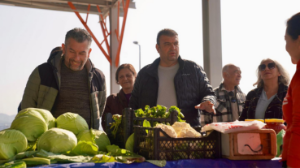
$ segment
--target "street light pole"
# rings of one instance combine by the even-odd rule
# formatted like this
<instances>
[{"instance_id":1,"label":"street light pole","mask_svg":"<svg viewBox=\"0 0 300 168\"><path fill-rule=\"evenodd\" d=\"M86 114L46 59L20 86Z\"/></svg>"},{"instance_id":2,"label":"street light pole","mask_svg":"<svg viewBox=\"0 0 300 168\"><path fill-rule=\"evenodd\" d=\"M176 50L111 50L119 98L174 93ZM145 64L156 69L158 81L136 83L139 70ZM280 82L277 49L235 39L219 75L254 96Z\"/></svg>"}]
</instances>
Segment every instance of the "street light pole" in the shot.
<instances>
[{"instance_id":1,"label":"street light pole","mask_svg":"<svg viewBox=\"0 0 300 168\"><path fill-rule=\"evenodd\" d=\"M139 41L133 41L133 43L139 46L139 70L141 70L141 45L137 42Z\"/></svg>"}]
</instances>

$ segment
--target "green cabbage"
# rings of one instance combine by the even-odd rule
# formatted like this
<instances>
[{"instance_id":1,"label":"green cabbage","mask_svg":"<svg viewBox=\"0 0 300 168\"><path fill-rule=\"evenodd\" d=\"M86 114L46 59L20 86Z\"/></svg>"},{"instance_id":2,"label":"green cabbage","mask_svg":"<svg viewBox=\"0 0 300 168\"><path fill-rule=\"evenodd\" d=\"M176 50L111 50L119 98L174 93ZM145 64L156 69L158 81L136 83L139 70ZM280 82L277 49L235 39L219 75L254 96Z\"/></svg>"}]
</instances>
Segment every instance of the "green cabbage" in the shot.
<instances>
[{"instance_id":1,"label":"green cabbage","mask_svg":"<svg viewBox=\"0 0 300 168\"><path fill-rule=\"evenodd\" d=\"M71 131L76 135L80 132L84 130L88 130L89 128L87 123L84 118L83 118L79 115L75 113L68 112L59 116L56 121L57 123L57 127L60 128L65 129Z\"/></svg>"},{"instance_id":2,"label":"green cabbage","mask_svg":"<svg viewBox=\"0 0 300 168\"><path fill-rule=\"evenodd\" d=\"M44 132L48 130L48 126L45 121L42 115L38 112L31 110L24 110L23 112L18 114L13 121L10 128L12 129L16 129L22 132L26 137L28 141L36 141L38 137L40 137Z\"/></svg>"},{"instance_id":3,"label":"green cabbage","mask_svg":"<svg viewBox=\"0 0 300 168\"><path fill-rule=\"evenodd\" d=\"M55 127L55 119L50 111L44 109L34 108L27 108L22 110L21 110L17 116L26 111L34 111L40 113L44 119L47 125L48 125L48 129L50 129L54 127Z\"/></svg>"},{"instance_id":4,"label":"green cabbage","mask_svg":"<svg viewBox=\"0 0 300 168\"><path fill-rule=\"evenodd\" d=\"M37 143L37 149L40 150L42 149L49 152L61 154L62 153L66 153L67 151L71 151L77 144L77 139L75 135L70 131L58 128L52 128L44 133L38 140Z\"/></svg>"},{"instance_id":5,"label":"green cabbage","mask_svg":"<svg viewBox=\"0 0 300 168\"><path fill-rule=\"evenodd\" d=\"M107 145L111 145L110 141L108 137L104 131L97 130L93 129L89 130L85 130L80 132L77 136L78 142L81 141L89 141L97 144L98 148L99 151L103 151L105 152L107 151L106 147Z\"/></svg>"},{"instance_id":6,"label":"green cabbage","mask_svg":"<svg viewBox=\"0 0 300 168\"><path fill-rule=\"evenodd\" d=\"M25 151L27 147L27 140L24 134L21 132L17 130L11 129L8 129L0 131L0 160L6 160L11 158L15 156L17 153Z\"/></svg>"}]
</instances>

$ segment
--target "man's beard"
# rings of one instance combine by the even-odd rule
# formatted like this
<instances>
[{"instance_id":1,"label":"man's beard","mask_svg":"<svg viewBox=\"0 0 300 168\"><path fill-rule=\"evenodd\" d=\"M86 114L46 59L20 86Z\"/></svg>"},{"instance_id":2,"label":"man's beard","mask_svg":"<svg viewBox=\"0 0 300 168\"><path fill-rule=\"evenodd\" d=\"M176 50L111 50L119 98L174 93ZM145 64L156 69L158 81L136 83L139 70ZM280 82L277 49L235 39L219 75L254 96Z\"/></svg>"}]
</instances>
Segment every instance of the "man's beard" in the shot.
<instances>
[{"instance_id":1,"label":"man's beard","mask_svg":"<svg viewBox=\"0 0 300 168\"><path fill-rule=\"evenodd\" d=\"M78 71L82 69L84 65L83 66L83 61L80 61L80 65L75 68L71 68L72 66L71 62L74 62L72 61L77 62L72 59L70 59L69 62L69 67L68 68L74 71L78 70Z\"/></svg>"}]
</instances>

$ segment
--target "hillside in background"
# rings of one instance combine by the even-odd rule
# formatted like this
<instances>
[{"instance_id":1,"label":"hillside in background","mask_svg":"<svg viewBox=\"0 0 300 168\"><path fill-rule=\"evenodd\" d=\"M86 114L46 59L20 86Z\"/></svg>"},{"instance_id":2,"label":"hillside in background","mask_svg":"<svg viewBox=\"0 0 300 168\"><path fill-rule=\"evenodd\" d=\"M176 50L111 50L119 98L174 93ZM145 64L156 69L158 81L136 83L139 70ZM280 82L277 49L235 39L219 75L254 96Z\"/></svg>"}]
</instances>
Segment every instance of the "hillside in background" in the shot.
<instances>
[{"instance_id":1,"label":"hillside in background","mask_svg":"<svg viewBox=\"0 0 300 168\"><path fill-rule=\"evenodd\" d=\"M10 127L11 124L15 117L15 115L9 115L1 113L0 114L0 130L2 130Z\"/></svg>"}]
</instances>

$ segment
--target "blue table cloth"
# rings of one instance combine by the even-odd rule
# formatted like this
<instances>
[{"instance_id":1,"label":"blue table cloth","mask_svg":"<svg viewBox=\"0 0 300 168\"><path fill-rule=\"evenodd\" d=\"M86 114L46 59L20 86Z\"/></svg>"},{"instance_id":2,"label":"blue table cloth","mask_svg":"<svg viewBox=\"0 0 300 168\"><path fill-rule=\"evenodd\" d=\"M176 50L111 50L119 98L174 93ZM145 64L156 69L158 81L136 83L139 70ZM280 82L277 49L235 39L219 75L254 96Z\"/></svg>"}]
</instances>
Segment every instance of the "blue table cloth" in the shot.
<instances>
[{"instance_id":1,"label":"blue table cloth","mask_svg":"<svg viewBox=\"0 0 300 168\"><path fill-rule=\"evenodd\" d=\"M166 168L191 168L195 167L200 168L281 168L281 164L279 161L280 158L275 158L271 160L239 160L237 161L225 159L202 159L184 160L172 161L168 161L165 167ZM148 162L138 163L127 164L121 163L117 163L113 162L113 163L82 163L60 164L53 164L45 166L41 166L44 167L67 168L83 167L87 167L91 168L95 167L116 168L157 168L159 167Z\"/></svg>"}]
</instances>

